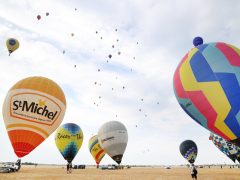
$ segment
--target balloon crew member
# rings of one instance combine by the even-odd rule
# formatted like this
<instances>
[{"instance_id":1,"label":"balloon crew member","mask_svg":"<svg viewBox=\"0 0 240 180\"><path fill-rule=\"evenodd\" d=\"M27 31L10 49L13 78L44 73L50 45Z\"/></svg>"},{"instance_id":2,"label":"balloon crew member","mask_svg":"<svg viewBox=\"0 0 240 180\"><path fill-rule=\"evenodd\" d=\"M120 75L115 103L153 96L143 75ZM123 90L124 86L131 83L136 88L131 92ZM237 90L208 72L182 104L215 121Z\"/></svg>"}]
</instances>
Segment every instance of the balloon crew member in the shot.
<instances>
[{"instance_id":1,"label":"balloon crew member","mask_svg":"<svg viewBox=\"0 0 240 180\"><path fill-rule=\"evenodd\" d=\"M192 163L190 167L192 179L195 180L197 180L197 172L198 174L196 166Z\"/></svg>"},{"instance_id":2,"label":"balloon crew member","mask_svg":"<svg viewBox=\"0 0 240 180\"><path fill-rule=\"evenodd\" d=\"M70 165L71 164L67 163L67 174L71 172L69 172L70 166Z\"/></svg>"},{"instance_id":3,"label":"balloon crew member","mask_svg":"<svg viewBox=\"0 0 240 180\"><path fill-rule=\"evenodd\" d=\"M69 163L69 173L72 173L72 163Z\"/></svg>"}]
</instances>

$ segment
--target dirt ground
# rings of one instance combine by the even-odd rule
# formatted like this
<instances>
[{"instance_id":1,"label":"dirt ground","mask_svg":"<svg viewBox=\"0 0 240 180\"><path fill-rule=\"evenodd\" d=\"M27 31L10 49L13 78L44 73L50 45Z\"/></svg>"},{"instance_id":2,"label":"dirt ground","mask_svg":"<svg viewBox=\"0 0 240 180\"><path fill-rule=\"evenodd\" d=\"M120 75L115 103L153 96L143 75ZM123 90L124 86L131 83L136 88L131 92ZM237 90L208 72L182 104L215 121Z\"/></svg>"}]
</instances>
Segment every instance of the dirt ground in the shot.
<instances>
[{"instance_id":1,"label":"dirt ground","mask_svg":"<svg viewBox=\"0 0 240 180\"><path fill-rule=\"evenodd\" d=\"M190 174L190 170L186 168L174 168L170 169L158 168L157 167L153 168L135 168L120 170L104 170L92 168L88 168L83 170L79 169L75 170L74 168L71 174L66 174L66 169L63 169L63 167L49 166L50 167L45 166L41 166L33 167L23 166L19 172L13 173L0 173L0 180L11 179L22 179L26 180L30 179L53 180L60 180L58 179L70 180L74 179L91 180L95 179L100 180L155 180L159 179L168 180L191 180ZM198 180L240 180L240 169L234 168L235 169L223 168L224 169L216 168L203 168L198 170Z\"/></svg>"}]
</instances>

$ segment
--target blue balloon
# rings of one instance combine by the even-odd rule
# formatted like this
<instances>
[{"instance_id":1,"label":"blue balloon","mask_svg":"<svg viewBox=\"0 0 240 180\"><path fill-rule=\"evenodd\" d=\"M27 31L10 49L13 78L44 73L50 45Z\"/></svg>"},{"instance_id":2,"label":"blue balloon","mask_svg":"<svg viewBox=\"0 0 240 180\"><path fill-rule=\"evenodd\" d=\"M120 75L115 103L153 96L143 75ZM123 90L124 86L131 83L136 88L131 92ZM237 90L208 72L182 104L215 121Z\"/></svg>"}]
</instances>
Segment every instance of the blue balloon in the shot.
<instances>
[{"instance_id":1,"label":"blue balloon","mask_svg":"<svg viewBox=\"0 0 240 180\"><path fill-rule=\"evenodd\" d=\"M195 37L193 40L193 45L196 46L204 44L203 43L203 39L200 37Z\"/></svg>"}]
</instances>

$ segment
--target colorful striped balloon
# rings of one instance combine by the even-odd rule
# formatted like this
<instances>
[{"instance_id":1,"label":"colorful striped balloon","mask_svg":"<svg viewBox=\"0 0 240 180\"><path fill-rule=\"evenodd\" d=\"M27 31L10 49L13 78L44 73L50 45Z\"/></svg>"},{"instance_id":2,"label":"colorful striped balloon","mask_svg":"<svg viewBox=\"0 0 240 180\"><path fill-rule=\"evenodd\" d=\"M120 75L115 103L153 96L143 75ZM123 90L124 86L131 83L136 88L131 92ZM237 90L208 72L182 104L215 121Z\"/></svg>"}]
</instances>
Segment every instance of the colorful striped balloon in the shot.
<instances>
[{"instance_id":1,"label":"colorful striped balloon","mask_svg":"<svg viewBox=\"0 0 240 180\"><path fill-rule=\"evenodd\" d=\"M189 116L202 126L227 140L240 146L240 85L240 50L232 45L218 42L218 43L203 44L191 49L184 57L176 69L174 76L174 89L176 97L180 105Z\"/></svg>"},{"instance_id":2,"label":"colorful striped balloon","mask_svg":"<svg viewBox=\"0 0 240 180\"><path fill-rule=\"evenodd\" d=\"M58 128L58 129L55 135L55 142L57 147L64 158L64 159L68 161L68 163L71 163L73 159L74 159L80 148L82 144L83 140L83 133L81 129L77 124L71 123L67 123Z\"/></svg>"},{"instance_id":3,"label":"colorful striped balloon","mask_svg":"<svg viewBox=\"0 0 240 180\"><path fill-rule=\"evenodd\" d=\"M65 113L66 107L66 102L64 94L60 87L56 83L49 79L42 77L30 77L20 81L13 86L8 92L3 105L3 117L8 134L15 153L19 157L23 157L28 154L33 150L47 138L52 132L56 130L61 123L63 119Z\"/></svg>"},{"instance_id":4,"label":"colorful striped balloon","mask_svg":"<svg viewBox=\"0 0 240 180\"><path fill-rule=\"evenodd\" d=\"M101 147L98 141L98 138L96 134L95 136L94 136L89 139L89 143L88 144L89 150L95 161L98 166L100 162L105 155L106 153Z\"/></svg>"}]
</instances>

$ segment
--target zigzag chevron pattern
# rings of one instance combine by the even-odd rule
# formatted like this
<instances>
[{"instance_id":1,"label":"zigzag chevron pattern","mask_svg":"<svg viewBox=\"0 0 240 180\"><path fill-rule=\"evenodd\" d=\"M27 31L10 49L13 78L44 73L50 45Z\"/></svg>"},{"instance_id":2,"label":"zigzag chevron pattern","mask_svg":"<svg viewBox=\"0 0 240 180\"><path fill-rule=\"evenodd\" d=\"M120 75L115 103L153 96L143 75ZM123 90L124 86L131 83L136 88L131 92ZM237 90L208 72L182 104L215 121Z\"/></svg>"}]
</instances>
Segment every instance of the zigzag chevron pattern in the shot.
<instances>
[{"instance_id":1,"label":"zigzag chevron pattern","mask_svg":"<svg viewBox=\"0 0 240 180\"><path fill-rule=\"evenodd\" d=\"M177 99L180 105L187 114L199 124L217 134L227 140L235 140L240 138L240 60L240 50L237 48L231 45L223 43L210 43L198 46L190 50L184 57L176 69L174 76L174 91Z\"/></svg>"}]
</instances>

